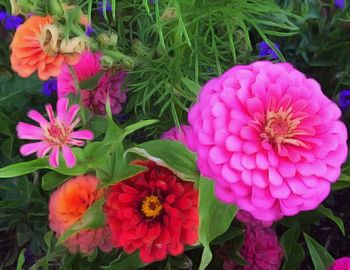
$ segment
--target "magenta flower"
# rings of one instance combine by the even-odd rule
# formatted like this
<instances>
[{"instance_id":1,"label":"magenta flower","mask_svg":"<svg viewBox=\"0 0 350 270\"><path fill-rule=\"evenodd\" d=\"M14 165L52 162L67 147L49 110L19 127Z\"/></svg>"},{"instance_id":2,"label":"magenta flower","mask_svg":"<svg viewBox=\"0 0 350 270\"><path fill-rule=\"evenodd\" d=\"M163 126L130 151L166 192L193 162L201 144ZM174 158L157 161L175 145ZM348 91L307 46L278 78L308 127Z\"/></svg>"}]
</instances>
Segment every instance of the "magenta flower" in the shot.
<instances>
[{"instance_id":1,"label":"magenta flower","mask_svg":"<svg viewBox=\"0 0 350 270\"><path fill-rule=\"evenodd\" d=\"M30 118L38 123L40 127L29 124L20 121L17 126L17 134L20 139L35 140L39 140L39 142L29 143L22 146L21 145L20 152L23 156L26 156L36 152L38 158L41 158L51 151L49 162L50 166L55 168L59 166L59 152L62 151L67 167L71 168L75 166L76 160L74 154L69 146L84 146L84 140L93 140L93 133L88 130L73 131L74 127L79 123L80 119L75 117L79 110L79 105L73 105L68 108L69 100L66 98L60 98L57 102L57 117L55 117L51 104L45 106L49 118L48 122L37 110L30 110L27 115Z\"/></svg>"},{"instance_id":2,"label":"magenta flower","mask_svg":"<svg viewBox=\"0 0 350 270\"><path fill-rule=\"evenodd\" d=\"M345 126L339 119L342 113L337 106L323 94L319 84L315 80L310 79L287 63L274 63L267 61L260 61L244 66L237 66L224 73L221 77L210 80L202 89L197 103L190 109L189 120L192 130L187 136L188 147L197 152L199 169L203 175L214 179L216 196L224 202L238 205L242 209L250 213L254 218L266 221L273 221L285 216L292 216L301 211L315 209L330 192L330 184L336 181L340 174L340 167L347 157L347 131Z\"/></svg>"},{"instance_id":3,"label":"magenta flower","mask_svg":"<svg viewBox=\"0 0 350 270\"><path fill-rule=\"evenodd\" d=\"M344 257L336 260L335 261L330 268L327 269L329 270L349 270L350 268L350 258L348 257Z\"/></svg>"},{"instance_id":4,"label":"magenta flower","mask_svg":"<svg viewBox=\"0 0 350 270\"><path fill-rule=\"evenodd\" d=\"M247 225L245 233L245 238L242 246L239 252L247 263L247 266L240 266L235 263L232 259L226 258L223 264L223 269L226 270L279 270L283 259L284 253L282 248L279 242L276 234L274 230L270 228L265 228L258 226L251 226Z\"/></svg>"},{"instance_id":5,"label":"magenta flower","mask_svg":"<svg viewBox=\"0 0 350 270\"><path fill-rule=\"evenodd\" d=\"M176 127L172 128L161 135L161 139L166 140L176 141L186 145L186 140L188 132L190 132L191 127L188 125L181 125L180 129L179 129Z\"/></svg>"},{"instance_id":6,"label":"magenta flower","mask_svg":"<svg viewBox=\"0 0 350 270\"><path fill-rule=\"evenodd\" d=\"M91 90L81 90L80 93L83 105L96 114L102 115L106 114L105 108L108 95L109 97L111 108L113 114L118 114L122 109L121 105L126 101L126 94L120 90L126 75L125 70L117 70L119 71L110 70L105 73L99 81L96 88ZM93 53L89 51L85 51L81 56L78 63L73 66L79 82L91 78L96 75L102 70L102 66L100 62L101 58L101 53ZM67 65L65 65L57 79L58 81L58 87L57 91L58 97L64 97L70 94L76 94L77 92L73 78Z\"/></svg>"}]
</instances>

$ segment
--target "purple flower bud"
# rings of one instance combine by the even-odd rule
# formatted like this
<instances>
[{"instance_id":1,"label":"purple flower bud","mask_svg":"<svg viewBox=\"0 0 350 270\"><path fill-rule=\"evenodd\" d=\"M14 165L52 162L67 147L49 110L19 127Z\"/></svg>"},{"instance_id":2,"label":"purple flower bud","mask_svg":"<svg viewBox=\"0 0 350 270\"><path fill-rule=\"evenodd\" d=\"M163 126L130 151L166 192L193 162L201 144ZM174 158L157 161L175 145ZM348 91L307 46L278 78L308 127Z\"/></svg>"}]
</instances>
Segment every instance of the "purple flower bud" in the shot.
<instances>
[{"instance_id":1,"label":"purple flower bud","mask_svg":"<svg viewBox=\"0 0 350 270\"><path fill-rule=\"evenodd\" d=\"M19 25L21 25L24 21L24 19L22 17L18 16L7 16L7 18L5 18L5 23L4 25L6 30L13 31L17 29Z\"/></svg>"},{"instance_id":2,"label":"purple flower bud","mask_svg":"<svg viewBox=\"0 0 350 270\"><path fill-rule=\"evenodd\" d=\"M345 7L345 0L335 0L334 3L334 4L337 8L344 9Z\"/></svg>"},{"instance_id":3,"label":"purple flower bud","mask_svg":"<svg viewBox=\"0 0 350 270\"><path fill-rule=\"evenodd\" d=\"M338 103L339 107L343 110L346 110L350 105L350 90L346 90L348 89L340 91L339 96Z\"/></svg>"},{"instance_id":4,"label":"purple flower bud","mask_svg":"<svg viewBox=\"0 0 350 270\"><path fill-rule=\"evenodd\" d=\"M49 80L44 82L42 86L41 92L46 95L49 96L51 96L53 92L57 91L57 79L53 78L55 79L49 79Z\"/></svg>"},{"instance_id":5,"label":"purple flower bud","mask_svg":"<svg viewBox=\"0 0 350 270\"><path fill-rule=\"evenodd\" d=\"M259 56L262 57L270 57L272 59L278 59L278 57L277 55L270 47L265 41L261 41L263 42L258 43ZM280 49L278 44L276 43L274 43L275 48Z\"/></svg>"}]
</instances>

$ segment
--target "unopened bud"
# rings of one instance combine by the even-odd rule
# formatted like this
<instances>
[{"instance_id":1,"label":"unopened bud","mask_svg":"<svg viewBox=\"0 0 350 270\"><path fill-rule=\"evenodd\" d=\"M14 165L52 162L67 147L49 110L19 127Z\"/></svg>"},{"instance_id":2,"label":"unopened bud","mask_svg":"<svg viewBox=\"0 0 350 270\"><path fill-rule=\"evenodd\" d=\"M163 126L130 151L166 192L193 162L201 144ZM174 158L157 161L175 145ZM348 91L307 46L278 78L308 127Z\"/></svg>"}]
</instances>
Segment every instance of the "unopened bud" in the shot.
<instances>
[{"instance_id":1,"label":"unopened bud","mask_svg":"<svg viewBox=\"0 0 350 270\"><path fill-rule=\"evenodd\" d=\"M100 33L97 38L98 40L101 44L103 47L103 45L108 46L117 46L118 41L118 37L116 33L112 32L106 32L104 33Z\"/></svg>"}]
</instances>

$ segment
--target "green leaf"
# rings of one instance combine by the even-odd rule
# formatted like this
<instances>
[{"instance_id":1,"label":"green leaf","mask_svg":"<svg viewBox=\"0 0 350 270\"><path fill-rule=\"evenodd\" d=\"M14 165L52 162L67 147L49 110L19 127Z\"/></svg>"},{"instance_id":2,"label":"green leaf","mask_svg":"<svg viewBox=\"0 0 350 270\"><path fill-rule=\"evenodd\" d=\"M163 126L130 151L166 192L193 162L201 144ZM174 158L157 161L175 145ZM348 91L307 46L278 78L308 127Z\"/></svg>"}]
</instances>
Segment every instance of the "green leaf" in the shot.
<instances>
[{"instance_id":1,"label":"green leaf","mask_svg":"<svg viewBox=\"0 0 350 270\"><path fill-rule=\"evenodd\" d=\"M287 230L282 236L280 240L280 242L283 247L285 252L284 253L285 259L282 268L282 270L292 270L299 269L300 264L304 260L305 256L303 248L299 243L298 245L298 240L300 233L300 228L299 224L295 223L292 227Z\"/></svg>"},{"instance_id":2,"label":"green leaf","mask_svg":"<svg viewBox=\"0 0 350 270\"><path fill-rule=\"evenodd\" d=\"M335 216L331 210L332 209L327 208L322 205L320 205L320 206L317 210L317 212L321 213L323 216L327 217L335 222L338 226L344 236L345 236L345 229L343 221L340 217Z\"/></svg>"},{"instance_id":3,"label":"green leaf","mask_svg":"<svg viewBox=\"0 0 350 270\"><path fill-rule=\"evenodd\" d=\"M144 263L140 261L138 252L134 252L134 253L130 255L126 254L128 253L122 252L117 259L113 260L110 264L105 266L101 266L100 269L113 270L135 270L147 265L147 264Z\"/></svg>"},{"instance_id":4,"label":"green leaf","mask_svg":"<svg viewBox=\"0 0 350 270\"><path fill-rule=\"evenodd\" d=\"M65 175L60 174L56 172L52 171L45 174L42 178L42 189L48 191L53 189L60 185L64 182L69 178Z\"/></svg>"},{"instance_id":5,"label":"green leaf","mask_svg":"<svg viewBox=\"0 0 350 270\"><path fill-rule=\"evenodd\" d=\"M139 155L155 162L159 165L163 166L167 168L184 180L192 181L198 184L199 174L196 164L196 158L195 154L191 152L182 144L174 141L166 140L152 140L154 141L149 141L127 150L127 153L131 152Z\"/></svg>"},{"instance_id":6,"label":"green leaf","mask_svg":"<svg viewBox=\"0 0 350 270\"><path fill-rule=\"evenodd\" d=\"M48 160L49 159L46 158L42 159L38 159L26 162L23 162L9 165L0 169L0 178L10 178L30 173L35 171L41 168L50 168L48 164Z\"/></svg>"},{"instance_id":7,"label":"green leaf","mask_svg":"<svg viewBox=\"0 0 350 270\"><path fill-rule=\"evenodd\" d=\"M105 215L103 210L102 209L104 203L104 199L102 196L101 198L97 200L94 204L90 206L81 219L79 220L75 223L68 229L65 232L58 240L58 243L62 243L73 234L84 229L96 229L101 227L104 226L105 222Z\"/></svg>"},{"instance_id":8,"label":"green leaf","mask_svg":"<svg viewBox=\"0 0 350 270\"><path fill-rule=\"evenodd\" d=\"M237 206L224 204L220 202L215 198L214 193L214 182L202 177L201 176L199 186L199 217L200 221L199 230L199 239L204 248L199 269L200 270L204 270L209 264L212 258L212 254L210 248L210 242L220 235L224 233L228 229L238 210Z\"/></svg>"},{"instance_id":9,"label":"green leaf","mask_svg":"<svg viewBox=\"0 0 350 270\"><path fill-rule=\"evenodd\" d=\"M18 258L17 267L16 265L16 270L22 270L23 266L25 262L25 258L24 254L26 250L27 249L22 249L22 250Z\"/></svg>"},{"instance_id":10,"label":"green leaf","mask_svg":"<svg viewBox=\"0 0 350 270\"><path fill-rule=\"evenodd\" d=\"M12 98L13 99L17 95L25 93L34 93L38 91L41 87L42 83L37 77L36 75L33 75L28 78L22 78L16 75L9 80L0 84L0 104L5 103L8 99Z\"/></svg>"},{"instance_id":11,"label":"green leaf","mask_svg":"<svg viewBox=\"0 0 350 270\"><path fill-rule=\"evenodd\" d=\"M196 82L192 80L185 77L181 77L180 79L182 83L186 86L186 88L192 92L195 96L197 96L200 89L200 85Z\"/></svg>"},{"instance_id":12,"label":"green leaf","mask_svg":"<svg viewBox=\"0 0 350 270\"><path fill-rule=\"evenodd\" d=\"M83 90L92 90L96 88L100 80L105 73L105 71L101 70L103 71L100 71L95 75L94 76L80 82L79 83L79 88Z\"/></svg>"},{"instance_id":13,"label":"green leaf","mask_svg":"<svg viewBox=\"0 0 350 270\"><path fill-rule=\"evenodd\" d=\"M334 260L333 258L324 247L323 247L316 241L305 233L304 232L304 237L306 241L315 269L316 270L325 270L332 264Z\"/></svg>"}]
</instances>

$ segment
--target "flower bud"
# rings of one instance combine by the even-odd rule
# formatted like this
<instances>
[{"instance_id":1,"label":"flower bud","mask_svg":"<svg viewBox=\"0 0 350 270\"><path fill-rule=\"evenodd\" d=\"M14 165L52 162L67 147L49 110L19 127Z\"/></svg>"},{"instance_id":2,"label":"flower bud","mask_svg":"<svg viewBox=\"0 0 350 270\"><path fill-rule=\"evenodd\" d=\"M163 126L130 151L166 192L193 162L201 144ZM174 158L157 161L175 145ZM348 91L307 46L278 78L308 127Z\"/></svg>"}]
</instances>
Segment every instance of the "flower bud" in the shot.
<instances>
[{"instance_id":1,"label":"flower bud","mask_svg":"<svg viewBox=\"0 0 350 270\"><path fill-rule=\"evenodd\" d=\"M103 45L108 46L116 46L118 41L118 37L116 33L112 32L106 32L104 33L100 33L97 38L97 40L101 43L102 47Z\"/></svg>"},{"instance_id":2,"label":"flower bud","mask_svg":"<svg viewBox=\"0 0 350 270\"><path fill-rule=\"evenodd\" d=\"M50 1L46 1L49 13L49 14L53 15L62 16L64 13L64 11L60 0L48 0Z\"/></svg>"}]
</instances>

